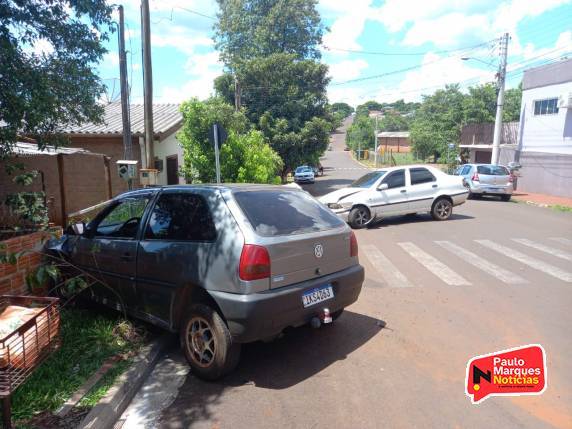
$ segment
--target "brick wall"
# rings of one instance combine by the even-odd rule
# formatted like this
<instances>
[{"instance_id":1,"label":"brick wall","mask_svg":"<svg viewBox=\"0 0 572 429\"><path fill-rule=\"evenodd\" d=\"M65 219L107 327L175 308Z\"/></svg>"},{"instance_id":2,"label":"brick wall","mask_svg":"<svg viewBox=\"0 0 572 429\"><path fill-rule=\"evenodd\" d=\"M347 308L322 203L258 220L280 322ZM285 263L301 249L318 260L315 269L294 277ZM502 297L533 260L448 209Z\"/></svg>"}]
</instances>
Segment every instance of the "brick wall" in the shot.
<instances>
[{"instance_id":1,"label":"brick wall","mask_svg":"<svg viewBox=\"0 0 572 429\"><path fill-rule=\"evenodd\" d=\"M34 272L42 263L41 253L36 252L42 248L43 241L49 237L49 234L45 232L36 232L30 234L12 238L0 242L1 247L0 252L14 253L19 252L25 252L18 260L16 264L0 264L0 295L26 295L30 292L26 282L26 276L30 273Z\"/></svg>"}]
</instances>

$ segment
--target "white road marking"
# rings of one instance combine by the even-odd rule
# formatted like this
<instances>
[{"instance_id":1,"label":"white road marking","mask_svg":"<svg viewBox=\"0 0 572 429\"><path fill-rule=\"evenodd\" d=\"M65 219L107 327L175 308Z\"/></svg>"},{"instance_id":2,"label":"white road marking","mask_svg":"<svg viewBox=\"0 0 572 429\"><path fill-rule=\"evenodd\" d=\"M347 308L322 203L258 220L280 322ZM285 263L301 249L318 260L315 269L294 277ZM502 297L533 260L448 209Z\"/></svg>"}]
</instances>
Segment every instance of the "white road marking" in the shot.
<instances>
[{"instance_id":1,"label":"white road marking","mask_svg":"<svg viewBox=\"0 0 572 429\"><path fill-rule=\"evenodd\" d=\"M570 261L572 261L572 254L569 253L556 248L551 247L526 239L519 239L513 238L512 240L523 245L533 248L560 258Z\"/></svg>"},{"instance_id":2,"label":"white road marking","mask_svg":"<svg viewBox=\"0 0 572 429\"><path fill-rule=\"evenodd\" d=\"M474 240L478 243L507 257L511 258L540 271L567 282L572 282L572 273L567 272L559 268L519 252L513 249L496 243L490 240Z\"/></svg>"},{"instance_id":3,"label":"white road marking","mask_svg":"<svg viewBox=\"0 0 572 429\"><path fill-rule=\"evenodd\" d=\"M449 241L434 241L439 245L450 252L458 256L468 263L495 277L501 281L508 284L523 284L528 283L525 279L497 265L496 265L474 253L467 250Z\"/></svg>"},{"instance_id":4,"label":"white road marking","mask_svg":"<svg viewBox=\"0 0 572 429\"><path fill-rule=\"evenodd\" d=\"M551 240L558 242L565 245L572 246L572 240L566 238L560 237L552 237Z\"/></svg>"},{"instance_id":5,"label":"white road marking","mask_svg":"<svg viewBox=\"0 0 572 429\"><path fill-rule=\"evenodd\" d=\"M463 285L471 285L471 283L444 264L412 243L410 242L403 242L397 244L431 272L446 283L450 285L460 286Z\"/></svg>"},{"instance_id":6,"label":"white road marking","mask_svg":"<svg viewBox=\"0 0 572 429\"><path fill-rule=\"evenodd\" d=\"M383 278L389 287L411 287L413 286L408 280L386 256L373 245L362 245L363 252L372 265Z\"/></svg>"}]
</instances>

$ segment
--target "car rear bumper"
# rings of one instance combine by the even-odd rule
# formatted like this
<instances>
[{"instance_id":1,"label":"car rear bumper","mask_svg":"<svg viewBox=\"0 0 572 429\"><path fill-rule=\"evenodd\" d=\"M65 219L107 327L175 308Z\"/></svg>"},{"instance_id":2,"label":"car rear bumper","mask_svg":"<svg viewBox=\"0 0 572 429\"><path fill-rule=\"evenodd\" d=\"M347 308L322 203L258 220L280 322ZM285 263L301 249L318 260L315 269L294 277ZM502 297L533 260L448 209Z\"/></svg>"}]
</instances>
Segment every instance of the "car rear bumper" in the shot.
<instances>
[{"instance_id":1,"label":"car rear bumper","mask_svg":"<svg viewBox=\"0 0 572 429\"><path fill-rule=\"evenodd\" d=\"M511 195L513 192L513 184L503 185L481 184L476 184L472 183L470 186L471 193L476 194L488 194L507 195Z\"/></svg>"},{"instance_id":2,"label":"car rear bumper","mask_svg":"<svg viewBox=\"0 0 572 429\"><path fill-rule=\"evenodd\" d=\"M275 336L290 326L296 327L307 323L314 317L318 315L327 307L332 313L350 305L358 299L364 279L364 268L358 264L351 267L329 275L288 286L253 294L243 295L217 291L208 291L220 307L234 341L241 343L247 343ZM332 286L334 297L306 308L302 305L302 294L311 289L328 284Z\"/></svg>"}]
</instances>

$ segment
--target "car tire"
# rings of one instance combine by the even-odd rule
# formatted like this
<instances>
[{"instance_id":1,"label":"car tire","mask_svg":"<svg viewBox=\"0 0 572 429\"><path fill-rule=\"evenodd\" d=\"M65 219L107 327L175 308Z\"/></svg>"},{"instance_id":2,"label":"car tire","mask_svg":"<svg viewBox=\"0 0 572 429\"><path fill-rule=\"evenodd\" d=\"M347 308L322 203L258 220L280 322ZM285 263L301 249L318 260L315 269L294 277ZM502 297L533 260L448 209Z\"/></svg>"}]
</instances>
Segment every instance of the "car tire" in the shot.
<instances>
[{"instance_id":1,"label":"car tire","mask_svg":"<svg viewBox=\"0 0 572 429\"><path fill-rule=\"evenodd\" d=\"M360 229L366 227L370 223L371 219L371 214L368 208L364 206L357 206L352 208L349 214L348 218L348 222L352 229Z\"/></svg>"},{"instance_id":2,"label":"car tire","mask_svg":"<svg viewBox=\"0 0 572 429\"><path fill-rule=\"evenodd\" d=\"M501 200L506 202L510 201L511 197L511 195L502 195L500 196Z\"/></svg>"},{"instance_id":3,"label":"car tire","mask_svg":"<svg viewBox=\"0 0 572 429\"><path fill-rule=\"evenodd\" d=\"M451 201L447 198L441 197L434 202L431 210L431 214L434 220L443 221L449 219L452 213L453 206Z\"/></svg>"},{"instance_id":4,"label":"car tire","mask_svg":"<svg viewBox=\"0 0 572 429\"><path fill-rule=\"evenodd\" d=\"M195 376L205 380L216 380L226 375L234 370L238 364L240 356L241 345L233 342L227 326L219 314L209 306L201 304L196 304L191 306L188 314L181 325L180 332L180 338L181 348Z\"/></svg>"}]
</instances>

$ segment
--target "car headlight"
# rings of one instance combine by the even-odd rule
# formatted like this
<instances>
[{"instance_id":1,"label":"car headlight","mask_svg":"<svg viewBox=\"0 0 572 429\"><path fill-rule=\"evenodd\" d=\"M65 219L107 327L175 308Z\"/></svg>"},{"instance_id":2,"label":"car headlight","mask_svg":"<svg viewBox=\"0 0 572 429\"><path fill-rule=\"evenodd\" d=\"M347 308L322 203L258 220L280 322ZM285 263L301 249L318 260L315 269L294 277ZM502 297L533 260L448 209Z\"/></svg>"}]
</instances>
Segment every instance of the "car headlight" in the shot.
<instances>
[{"instance_id":1,"label":"car headlight","mask_svg":"<svg viewBox=\"0 0 572 429\"><path fill-rule=\"evenodd\" d=\"M331 209L343 209L343 206L341 204L337 203L328 203L327 206Z\"/></svg>"}]
</instances>

